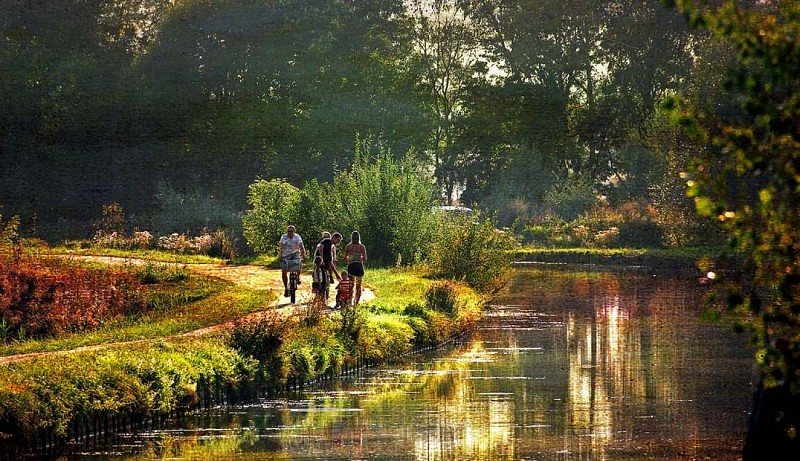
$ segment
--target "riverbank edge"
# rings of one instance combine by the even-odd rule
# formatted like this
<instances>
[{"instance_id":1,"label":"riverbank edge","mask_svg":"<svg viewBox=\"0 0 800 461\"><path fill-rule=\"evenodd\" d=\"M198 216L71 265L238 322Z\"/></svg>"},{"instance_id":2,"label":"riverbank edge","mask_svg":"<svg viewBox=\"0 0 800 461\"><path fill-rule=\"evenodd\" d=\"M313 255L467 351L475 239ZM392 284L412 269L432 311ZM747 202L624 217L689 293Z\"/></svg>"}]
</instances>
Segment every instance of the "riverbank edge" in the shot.
<instances>
[{"instance_id":1,"label":"riverbank edge","mask_svg":"<svg viewBox=\"0 0 800 461\"><path fill-rule=\"evenodd\" d=\"M475 316L439 318L415 317L412 337L407 341L387 341L388 354L369 357L348 353L323 359L321 367L304 376L296 373L279 377L266 375L263 367L255 360L230 347L221 335L181 340L160 340L155 345L112 348L105 352L81 353L34 361L38 367L22 365L11 366L0 380L0 447L9 443L18 447L49 447L103 433L152 425L172 415L281 390L294 389L317 380L323 380L351 372L359 367L380 365L417 350L441 347L471 329L476 320ZM514 264L589 265L595 268L629 268L645 267L675 270L697 271L696 259L713 255L711 248L678 252L647 250L543 249L525 248L511 253ZM133 370L151 378L135 384L149 388L147 398L135 397L113 389L122 387L132 379L117 370ZM421 339L420 331L441 328L443 321L451 323L450 335L436 341ZM158 363L171 363L183 362L185 366L159 367ZM91 381L111 383L104 387L92 387ZM118 357L126 356L134 358L132 362L119 362ZM79 405L70 405L66 398L74 399ZM424 306L425 300L421 298L414 301ZM420 328L419 321L428 322Z\"/></svg>"},{"instance_id":2,"label":"riverbank edge","mask_svg":"<svg viewBox=\"0 0 800 461\"><path fill-rule=\"evenodd\" d=\"M375 350L345 351L341 344L332 344L336 328L328 317L303 334L309 339L306 345L287 360L292 362L288 373L273 372L267 365L231 346L229 332L193 338L164 338L141 344L113 346L97 351L60 354L7 365L0 379L0 452L13 458L31 451L55 450L67 443L121 431L151 428L175 415L216 405L280 393L319 381L350 373L367 366L378 366L420 350L441 347L469 331L488 300L482 297L478 307L475 294L469 287L458 286L456 304L463 305L465 314L419 310L427 303L423 296L413 301L414 309L407 308L394 317L408 317L405 322L387 322L385 308L365 309L366 323L374 324L373 329L385 327L384 340ZM305 328L305 319L293 322L294 327ZM453 281L428 280L430 286ZM294 363L310 357L310 363Z\"/></svg>"},{"instance_id":3,"label":"riverbank edge","mask_svg":"<svg viewBox=\"0 0 800 461\"><path fill-rule=\"evenodd\" d=\"M588 266L596 269L615 270L631 270L644 269L654 271L678 271L682 273L698 273L703 266L713 266L712 262L722 249L710 247L698 247L666 249L656 248L624 248L612 249L590 248L546 248L524 247L510 252L510 258L516 266L534 265L559 266Z\"/></svg>"}]
</instances>

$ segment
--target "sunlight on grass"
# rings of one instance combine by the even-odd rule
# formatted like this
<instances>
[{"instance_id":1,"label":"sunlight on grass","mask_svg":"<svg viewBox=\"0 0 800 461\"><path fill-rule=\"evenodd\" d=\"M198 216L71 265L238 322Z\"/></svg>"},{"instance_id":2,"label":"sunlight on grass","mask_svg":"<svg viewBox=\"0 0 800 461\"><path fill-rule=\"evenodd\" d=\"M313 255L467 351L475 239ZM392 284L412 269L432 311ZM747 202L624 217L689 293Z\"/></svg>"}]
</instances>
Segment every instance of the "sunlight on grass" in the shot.
<instances>
[{"instance_id":1,"label":"sunlight on grass","mask_svg":"<svg viewBox=\"0 0 800 461\"><path fill-rule=\"evenodd\" d=\"M372 290L376 296L375 300L363 303L364 305L379 304L385 307L394 307L400 309L413 302L423 299L426 289L435 282L428 277L428 272L421 269L371 268L366 275L364 285Z\"/></svg>"},{"instance_id":2,"label":"sunlight on grass","mask_svg":"<svg viewBox=\"0 0 800 461\"><path fill-rule=\"evenodd\" d=\"M30 250L43 255L49 254L56 255L104 256L135 259L146 259L152 261L176 263L199 263L226 264L227 260L221 258L202 255L180 254L166 251L149 249L145 250L120 249L97 247L81 248L77 248L62 246L56 246L47 248Z\"/></svg>"},{"instance_id":3,"label":"sunlight on grass","mask_svg":"<svg viewBox=\"0 0 800 461\"><path fill-rule=\"evenodd\" d=\"M58 338L39 340L30 339L14 342L0 346L0 356L28 353L65 350L108 343L158 338L186 333L197 329L235 320L240 317L263 309L275 299L275 295L267 291L255 291L224 284L228 288L204 299L186 304L176 309L161 311L156 311L137 319L127 319L121 322L110 324L96 331L74 333Z\"/></svg>"}]
</instances>

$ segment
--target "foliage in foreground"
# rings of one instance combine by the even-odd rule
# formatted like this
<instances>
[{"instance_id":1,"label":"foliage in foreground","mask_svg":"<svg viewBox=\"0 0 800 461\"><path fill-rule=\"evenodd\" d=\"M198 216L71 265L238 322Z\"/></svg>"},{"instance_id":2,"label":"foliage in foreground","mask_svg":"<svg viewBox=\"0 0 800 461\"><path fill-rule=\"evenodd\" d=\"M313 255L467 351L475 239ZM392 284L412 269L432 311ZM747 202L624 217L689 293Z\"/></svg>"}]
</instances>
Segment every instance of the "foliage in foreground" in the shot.
<instances>
[{"instance_id":1,"label":"foliage in foreground","mask_svg":"<svg viewBox=\"0 0 800 461\"><path fill-rule=\"evenodd\" d=\"M141 292L140 280L121 268L100 270L24 255L20 250L10 254L0 252L0 340L4 342L14 338L23 339L29 336L40 338L68 332L82 331L96 328L106 322L125 317L146 313L147 303Z\"/></svg>"},{"instance_id":2,"label":"foliage in foreground","mask_svg":"<svg viewBox=\"0 0 800 461\"><path fill-rule=\"evenodd\" d=\"M414 347L443 342L472 326L483 306L483 298L461 282L434 282L413 271L375 270L381 302L364 304L341 313L320 317L315 323L300 315L288 318L276 315L267 315L257 320L239 322L228 335L188 339L167 339L139 345L121 345L94 352L76 353L7 365L0 380L0 433L28 437L49 432L64 437L75 424L86 425L98 417L147 418L189 408L223 390L248 393L281 390L291 383L305 383L366 360L375 363L396 360L413 351ZM396 295L390 290L401 277L416 288Z\"/></svg>"},{"instance_id":3,"label":"foliage in foreground","mask_svg":"<svg viewBox=\"0 0 800 461\"><path fill-rule=\"evenodd\" d=\"M670 100L667 105L677 122L716 153L717 157L699 156L687 176L689 193L701 215L722 222L728 234L730 251L745 258L745 268L735 275L718 271L719 292L728 309L744 320L741 325L751 333L761 371L761 380L744 452L744 459L760 459L764 452L796 452L800 447L800 306L800 171L800 97L800 82L797 77L800 60L800 2L760 2L760 6L747 8L729 0L714 8L697 6L692 0L667 1L678 6L694 26L708 29L717 37L734 46L738 54L735 66L729 70L726 99L741 102L736 114L716 114L706 109L705 100Z\"/></svg>"},{"instance_id":4,"label":"foliage in foreground","mask_svg":"<svg viewBox=\"0 0 800 461\"><path fill-rule=\"evenodd\" d=\"M253 379L255 367L252 359L245 359L217 338L185 341L161 342L122 348L111 348L92 353L79 353L8 365L0 377L0 434L29 436L44 431L50 431L59 436L65 436L71 424L102 416L121 416L142 417L150 415L164 415L176 410L189 408L218 386L244 386Z\"/></svg>"}]
</instances>

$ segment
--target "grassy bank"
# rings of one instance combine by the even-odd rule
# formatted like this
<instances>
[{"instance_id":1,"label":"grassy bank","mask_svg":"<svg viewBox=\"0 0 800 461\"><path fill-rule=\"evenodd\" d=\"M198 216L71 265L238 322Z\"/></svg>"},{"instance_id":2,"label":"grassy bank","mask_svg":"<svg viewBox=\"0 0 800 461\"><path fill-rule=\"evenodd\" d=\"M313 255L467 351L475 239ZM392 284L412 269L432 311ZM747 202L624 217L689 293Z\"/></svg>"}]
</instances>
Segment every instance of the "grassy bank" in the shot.
<instances>
[{"instance_id":1,"label":"grassy bank","mask_svg":"<svg viewBox=\"0 0 800 461\"><path fill-rule=\"evenodd\" d=\"M3 356L25 352L64 352L3 365L0 377L0 445L57 442L79 437L100 426L112 431L229 398L256 395L285 389L288 385L307 382L341 372L359 363L381 363L397 360L422 345L441 343L473 326L486 300L464 284L431 279L423 270L369 268L367 284L377 297L351 310L324 315L313 305L303 306L292 316L267 315L257 320L241 321L231 330L222 330L202 337L188 338L178 335L196 328L239 318L248 313L265 308L272 293L250 290L217 280L201 282L194 276L160 284L147 300L161 305L144 316L127 318L91 331L69 333L51 338L17 340L6 343L0 351ZM141 258L141 253L120 252L116 256ZM104 346L83 352L72 350L80 346Z\"/></svg>"}]
</instances>

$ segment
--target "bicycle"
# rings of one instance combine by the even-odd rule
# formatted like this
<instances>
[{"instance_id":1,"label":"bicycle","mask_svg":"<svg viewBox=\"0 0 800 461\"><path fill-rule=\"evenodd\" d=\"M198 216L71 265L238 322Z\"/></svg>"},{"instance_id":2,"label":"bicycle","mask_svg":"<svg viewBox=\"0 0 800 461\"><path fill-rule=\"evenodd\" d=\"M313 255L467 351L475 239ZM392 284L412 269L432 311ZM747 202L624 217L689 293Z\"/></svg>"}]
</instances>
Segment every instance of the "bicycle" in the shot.
<instances>
[{"instance_id":1,"label":"bicycle","mask_svg":"<svg viewBox=\"0 0 800 461\"><path fill-rule=\"evenodd\" d=\"M287 288L289 292L290 301L293 305L296 301L296 293L299 283L300 272L302 260L300 259L287 259L283 261L287 267L287 271L289 274L288 284Z\"/></svg>"}]
</instances>

